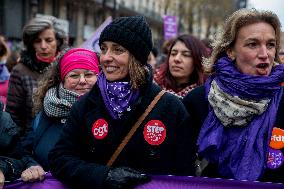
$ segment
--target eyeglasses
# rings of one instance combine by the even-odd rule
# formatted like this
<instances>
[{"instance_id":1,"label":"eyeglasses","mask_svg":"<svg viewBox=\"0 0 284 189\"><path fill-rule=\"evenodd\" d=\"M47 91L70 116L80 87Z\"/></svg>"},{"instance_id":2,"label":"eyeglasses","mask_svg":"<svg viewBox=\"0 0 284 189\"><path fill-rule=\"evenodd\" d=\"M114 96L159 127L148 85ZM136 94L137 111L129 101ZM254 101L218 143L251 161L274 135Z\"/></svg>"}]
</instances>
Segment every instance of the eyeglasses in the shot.
<instances>
[{"instance_id":1,"label":"eyeglasses","mask_svg":"<svg viewBox=\"0 0 284 189\"><path fill-rule=\"evenodd\" d=\"M67 80L68 78L69 80L72 84L78 84L80 81L82 76L88 84L90 84L94 82L95 80L96 78L97 80L97 76L96 74L92 72L82 73L81 74L77 73L73 73L71 72L70 74L66 76Z\"/></svg>"}]
</instances>

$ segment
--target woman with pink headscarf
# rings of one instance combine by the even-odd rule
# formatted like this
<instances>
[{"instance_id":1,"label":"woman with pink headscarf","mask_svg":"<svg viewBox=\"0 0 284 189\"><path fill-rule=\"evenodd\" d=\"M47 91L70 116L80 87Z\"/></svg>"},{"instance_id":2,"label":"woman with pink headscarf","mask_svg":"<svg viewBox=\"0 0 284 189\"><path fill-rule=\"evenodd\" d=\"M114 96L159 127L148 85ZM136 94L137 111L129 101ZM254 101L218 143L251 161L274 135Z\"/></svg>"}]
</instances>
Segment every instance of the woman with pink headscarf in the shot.
<instances>
[{"instance_id":1,"label":"woman with pink headscarf","mask_svg":"<svg viewBox=\"0 0 284 189\"><path fill-rule=\"evenodd\" d=\"M35 99L33 112L37 115L32 124L33 134L29 134L26 141L26 146L29 150L34 152L34 159L43 167L45 171L49 171L48 158L48 154L55 144L60 135L61 130L65 122L71 108L71 107L77 100L82 95L89 91L96 82L99 71L99 63L97 55L92 51L81 48L74 48L63 51L52 66L47 72L43 79L39 82L39 86L35 93L34 98Z\"/></svg>"}]
</instances>

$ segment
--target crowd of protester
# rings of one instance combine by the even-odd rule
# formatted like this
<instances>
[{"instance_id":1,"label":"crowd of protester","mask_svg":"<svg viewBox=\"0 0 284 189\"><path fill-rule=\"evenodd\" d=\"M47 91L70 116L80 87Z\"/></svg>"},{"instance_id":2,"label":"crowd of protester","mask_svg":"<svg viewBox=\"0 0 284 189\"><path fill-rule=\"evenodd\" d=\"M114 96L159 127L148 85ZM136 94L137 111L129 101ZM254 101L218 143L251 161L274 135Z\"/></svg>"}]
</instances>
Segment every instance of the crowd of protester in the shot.
<instances>
[{"instance_id":1,"label":"crowd of protester","mask_svg":"<svg viewBox=\"0 0 284 189\"><path fill-rule=\"evenodd\" d=\"M45 181L47 171L62 185L53 188L110 188L132 188L151 181L151 175L203 176L217 178L284 183L284 140L284 105L283 88L280 84L284 82L283 50L280 43L280 28L281 24L277 15L272 12L253 9L240 9L227 18L222 31L213 40L199 39L191 34L181 34L165 42L161 50L153 46L151 30L144 16L117 17L101 32L99 40L100 52L87 49L68 46L68 35L59 26L57 18L50 16L33 18L23 28L23 49L20 54L11 51L4 37L0 38L0 189L21 178L24 185L34 184Z\"/></svg>"}]
</instances>

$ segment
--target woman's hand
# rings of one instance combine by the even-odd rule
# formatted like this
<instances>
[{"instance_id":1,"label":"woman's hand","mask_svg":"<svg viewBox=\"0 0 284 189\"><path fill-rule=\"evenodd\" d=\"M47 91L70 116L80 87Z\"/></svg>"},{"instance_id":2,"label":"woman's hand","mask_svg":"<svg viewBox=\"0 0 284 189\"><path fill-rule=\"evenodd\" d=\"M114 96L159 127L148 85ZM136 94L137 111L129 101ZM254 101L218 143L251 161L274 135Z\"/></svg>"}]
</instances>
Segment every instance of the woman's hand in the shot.
<instances>
[{"instance_id":1,"label":"woman's hand","mask_svg":"<svg viewBox=\"0 0 284 189\"><path fill-rule=\"evenodd\" d=\"M22 172L21 177L23 181L28 182L26 181L30 182L33 182L39 180L43 180L44 178L45 173L42 167L38 165L36 166L32 166L26 169L26 170Z\"/></svg>"},{"instance_id":2,"label":"woman's hand","mask_svg":"<svg viewBox=\"0 0 284 189\"><path fill-rule=\"evenodd\" d=\"M0 189L3 189L4 185L5 179L3 172L0 170Z\"/></svg>"}]
</instances>

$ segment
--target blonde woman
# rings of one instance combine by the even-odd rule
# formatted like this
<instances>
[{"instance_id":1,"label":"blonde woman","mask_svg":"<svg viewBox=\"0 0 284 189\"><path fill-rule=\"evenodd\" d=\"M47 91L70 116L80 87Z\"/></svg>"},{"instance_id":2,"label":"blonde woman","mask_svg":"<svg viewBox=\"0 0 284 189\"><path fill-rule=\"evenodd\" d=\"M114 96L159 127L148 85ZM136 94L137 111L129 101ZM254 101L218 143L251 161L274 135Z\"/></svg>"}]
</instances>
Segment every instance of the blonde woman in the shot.
<instances>
[{"instance_id":1,"label":"blonde woman","mask_svg":"<svg viewBox=\"0 0 284 189\"><path fill-rule=\"evenodd\" d=\"M268 11L260 11L253 9L241 9L232 14L225 23L223 32L214 42L212 54L207 65L212 74L206 82L204 86L197 88L187 95L183 101L190 114L193 116L193 122L189 123L195 125L200 134L196 133L199 157L204 159L198 164L199 174L204 169L202 175L205 176L229 178L238 180L284 182L283 149L282 141L278 141L278 137L282 137L284 132L284 122L283 117L284 107L283 88L280 84L284 79L284 65L279 63L279 56L278 56L280 41L280 22L276 14Z\"/></svg>"}]
</instances>

